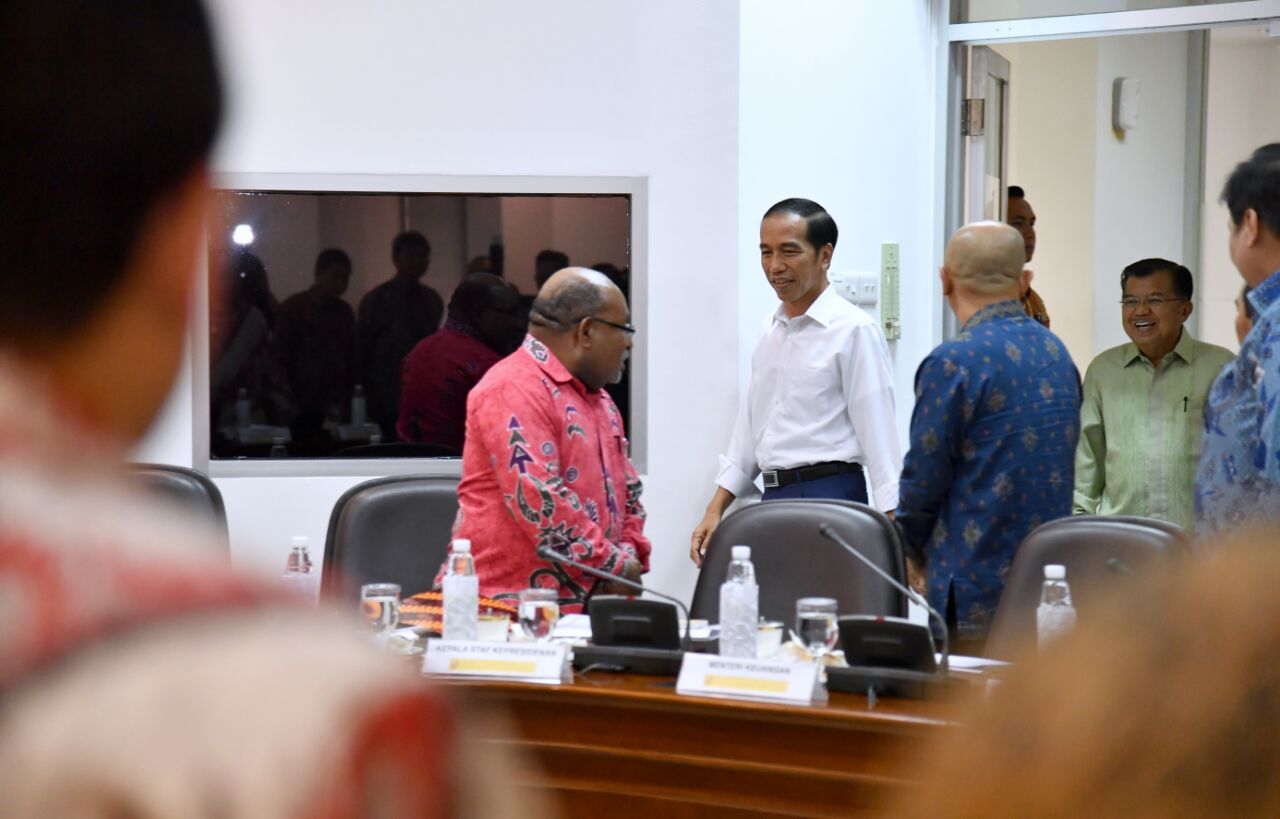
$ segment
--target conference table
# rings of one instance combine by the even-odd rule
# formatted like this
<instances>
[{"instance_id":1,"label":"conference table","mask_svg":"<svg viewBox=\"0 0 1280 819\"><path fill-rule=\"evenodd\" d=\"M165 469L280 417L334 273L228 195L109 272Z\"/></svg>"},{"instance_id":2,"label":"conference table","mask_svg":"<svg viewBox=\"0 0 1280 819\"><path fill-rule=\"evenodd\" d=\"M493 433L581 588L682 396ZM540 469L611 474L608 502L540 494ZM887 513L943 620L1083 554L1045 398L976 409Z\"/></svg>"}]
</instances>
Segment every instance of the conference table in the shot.
<instances>
[{"instance_id":1,"label":"conference table","mask_svg":"<svg viewBox=\"0 0 1280 819\"><path fill-rule=\"evenodd\" d=\"M927 743L954 724L954 703L880 698L871 707L865 695L831 692L827 703L810 706L676 695L674 678L593 671L575 674L573 682L557 686L495 680L436 680L459 690L464 707L505 713L514 735L498 732L482 737L482 742L515 745L535 766L514 786L539 790L553 798L567 817L759 817L784 815L826 817L866 814L917 780L916 762Z\"/></svg>"}]
</instances>

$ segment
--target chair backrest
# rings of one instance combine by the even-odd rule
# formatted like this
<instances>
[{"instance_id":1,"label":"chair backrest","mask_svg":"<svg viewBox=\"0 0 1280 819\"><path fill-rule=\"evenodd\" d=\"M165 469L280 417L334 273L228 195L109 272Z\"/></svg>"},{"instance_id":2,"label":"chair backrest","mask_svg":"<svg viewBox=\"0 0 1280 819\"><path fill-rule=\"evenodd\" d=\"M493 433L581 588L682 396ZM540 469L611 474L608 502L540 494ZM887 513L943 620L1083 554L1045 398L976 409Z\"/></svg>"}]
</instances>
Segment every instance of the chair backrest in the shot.
<instances>
[{"instance_id":1,"label":"chair backrest","mask_svg":"<svg viewBox=\"0 0 1280 819\"><path fill-rule=\"evenodd\" d=\"M436 574L447 556L453 522L458 509L457 492L458 478L444 476L395 476L366 481L348 490L336 503L332 512L326 538L321 589L323 596L348 601L357 599L360 585L372 582L393 582L401 585L403 598L431 589Z\"/></svg>"},{"instance_id":2,"label":"chair backrest","mask_svg":"<svg viewBox=\"0 0 1280 819\"><path fill-rule=\"evenodd\" d=\"M220 490L208 476L194 469L173 465L145 463L129 464L129 476L134 483L150 494L179 506L185 511L209 521L221 535L221 541L228 558L230 554L227 520L224 503Z\"/></svg>"},{"instance_id":3,"label":"chair backrest","mask_svg":"<svg viewBox=\"0 0 1280 819\"><path fill-rule=\"evenodd\" d=\"M1078 620L1086 618L1108 594L1133 586L1171 561L1180 561L1190 555L1190 535L1175 524L1153 519L1125 516L1091 516L1081 515L1051 521L1033 530L1022 542L1012 563L987 642L986 653L991 657L1007 658L1015 656L1022 648L1032 646L1036 637L1036 614L1044 578L1044 565L1063 564Z\"/></svg>"},{"instance_id":4,"label":"chair backrest","mask_svg":"<svg viewBox=\"0 0 1280 819\"><path fill-rule=\"evenodd\" d=\"M819 525L828 524L843 538L891 576L905 583L905 566L897 530L883 514L866 505L847 501L801 499L769 501L741 508L722 520L708 545L692 601L691 617L719 621L719 586L726 580L732 545L750 545L760 593L759 613L768 619L781 621L789 628L794 625L796 599L810 596L831 597L838 601L840 614L873 614L906 617L907 609L905 597L836 543L819 534Z\"/></svg>"}]
</instances>

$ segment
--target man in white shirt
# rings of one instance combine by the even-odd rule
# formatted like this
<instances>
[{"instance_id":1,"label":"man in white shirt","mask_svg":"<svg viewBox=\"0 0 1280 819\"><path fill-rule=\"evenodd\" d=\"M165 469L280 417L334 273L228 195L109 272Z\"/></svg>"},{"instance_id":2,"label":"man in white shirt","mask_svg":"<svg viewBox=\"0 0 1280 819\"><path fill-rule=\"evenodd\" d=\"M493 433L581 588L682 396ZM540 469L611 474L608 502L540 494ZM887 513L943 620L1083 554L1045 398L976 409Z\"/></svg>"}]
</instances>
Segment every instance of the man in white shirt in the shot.
<instances>
[{"instance_id":1,"label":"man in white shirt","mask_svg":"<svg viewBox=\"0 0 1280 819\"><path fill-rule=\"evenodd\" d=\"M777 203L764 214L760 231L761 267L782 304L766 318L753 358L750 386L739 411L727 452L721 458L715 494L691 538L691 559L700 566L705 549L727 508L736 498L755 490L754 478L763 472L765 501L789 498L832 498L868 502L868 477L875 507L886 512L896 509L902 459L895 422L894 401L887 343L875 320L829 287L827 276L838 234L834 219L812 200L792 198Z\"/></svg>"}]
</instances>

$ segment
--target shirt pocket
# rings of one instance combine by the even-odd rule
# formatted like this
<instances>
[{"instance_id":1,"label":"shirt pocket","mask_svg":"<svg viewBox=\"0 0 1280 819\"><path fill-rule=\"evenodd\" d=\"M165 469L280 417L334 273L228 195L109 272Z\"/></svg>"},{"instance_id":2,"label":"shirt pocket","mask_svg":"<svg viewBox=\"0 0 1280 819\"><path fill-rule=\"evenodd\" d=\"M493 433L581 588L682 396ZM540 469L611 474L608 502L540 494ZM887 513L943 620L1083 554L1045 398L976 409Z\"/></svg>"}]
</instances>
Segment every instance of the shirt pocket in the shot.
<instances>
[{"instance_id":1,"label":"shirt pocket","mask_svg":"<svg viewBox=\"0 0 1280 819\"><path fill-rule=\"evenodd\" d=\"M834 360L823 365L813 366L804 364L793 365L787 374L787 389L784 399L789 406L803 412L809 408L821 407L832 402L839 394L839 379Z\"/></svg>"}]
</instances>

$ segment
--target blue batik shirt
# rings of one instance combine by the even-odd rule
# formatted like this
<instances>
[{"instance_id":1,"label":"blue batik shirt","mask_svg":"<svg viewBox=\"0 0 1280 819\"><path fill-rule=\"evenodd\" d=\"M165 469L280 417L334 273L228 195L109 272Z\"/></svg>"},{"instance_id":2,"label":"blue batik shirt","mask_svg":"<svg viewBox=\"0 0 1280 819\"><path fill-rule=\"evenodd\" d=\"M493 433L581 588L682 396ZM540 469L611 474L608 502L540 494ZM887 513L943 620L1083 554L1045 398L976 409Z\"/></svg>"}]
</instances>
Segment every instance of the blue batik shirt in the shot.
<instances>
[{"instance_id":1,"label":"blue batik shirt","mask_svg":"<svg viewBox=\"0 0 1280 819\"><path fill-rule=\"evenodd\" d=\"M1280 389L1280 272L1274 273L1247 295L1259 315L1234 361L1226 365L1210 389L1204 412L1205 427L1195 488L1196 533L1200 540L1230 531L1247 520L1280 524L1280 413L1276 404Z\"/></svg>"},{"instance_id":2,"label":"blue batik shirt","mask_svg":"<svg viewBox=\"0 0 1280 819\"><path fill-rule=\"evenodd\" d=\"M911 422L909 447L900 481L900 501L897 513L909 557L926 561L929 603L941 612L953 598L958 632L967 639L986 635L1016 549L1027 534L1041 523L1071 514L1075 449L1078 441L1081 394L1078 372L1062 342L1042 325L1027 317L1019 301L1011 300L988 305L967 321L956 338L939 346L922 363L916 375L916 402Z\"/></svg>"}]
</instances>

